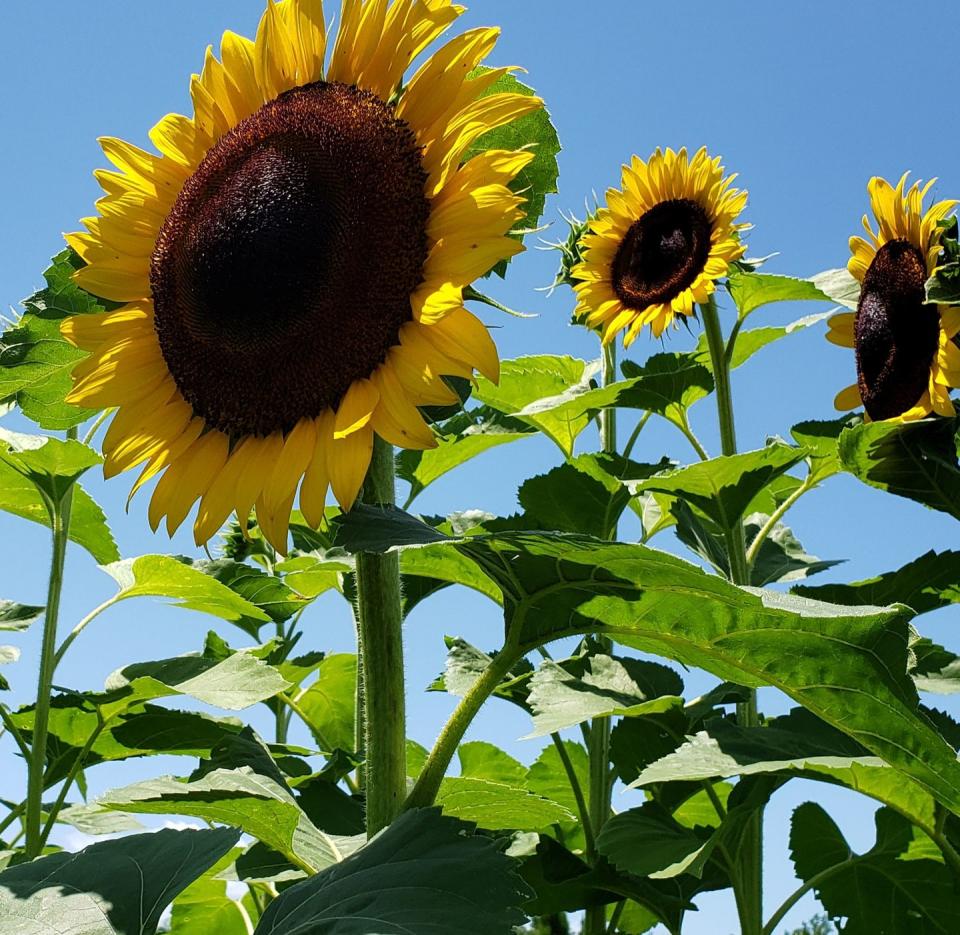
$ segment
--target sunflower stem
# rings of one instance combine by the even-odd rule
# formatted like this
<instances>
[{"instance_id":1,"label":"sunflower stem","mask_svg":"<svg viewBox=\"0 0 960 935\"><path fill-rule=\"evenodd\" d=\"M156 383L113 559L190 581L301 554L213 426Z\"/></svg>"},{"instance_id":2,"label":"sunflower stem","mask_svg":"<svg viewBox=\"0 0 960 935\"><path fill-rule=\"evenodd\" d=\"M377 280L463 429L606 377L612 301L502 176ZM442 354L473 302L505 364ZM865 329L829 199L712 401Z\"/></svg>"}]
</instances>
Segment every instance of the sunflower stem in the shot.
<instances>
[{"instance_id":1,"label":"sunflower stem","mask_svg":"<svg viewBox=\"0 0 960 935\"><path fill-rule=\"evenodd\" d=\"M723 456L736 455L737 449L729 363L715 300L712 295L706 303L700 306L714 374L721 447ZM763 931L762 880L762 813L758 812L749 822L745 830L744 858L737 870L738 885L735 889L743 935L758 935ZM749 585L749 567L747 561L743 524L738 520L735 528L725 530L730 570L730 580L737 585ZM757 727L759 723L756 689L749 689L747 700L737 705L737 722L744 727Z\"/></svg>"},{"instance_id":2,"label":"sunflower stem","mask_svg":"<svg viewBox=\"0 0 960 935\"><path fill-rule=\"evenodd\" d=\"M368 836L372 836L390 823L400 813L406 792L406 772L405 695L403 662L401 597L398 552L380 554L361 552L356 555L356 576L360 653L363 660L366 729L365 754L366 823ZM395 502L394 452L392 446L375 435L373 454L363 490L364 503L391 507Z\"/></svg>"},{"instance_id":3,"label":"sunflower stem","mask_svg":"<svg viewBox=\"0 0 960 935\"><path fill-rule=\"evenodd\" d=\"M43 845L41 820L43 786L46 758L52 685L57 662L56 646L58 618L73 496L72 484L59 500L45 498L52 531L52 553L41 647L35 715L28 769L28 785L24 824L25 834L25 854L28 860L38 856ZM77 439L77 428L70 428L66 433L68 439Z\"/></svg>"},{"instance_id":4,"label":"sunflower stem","mask_svg":"<svg viewBox=\"0 0 960 935\"><path fill-rule=\"evenodd\" d=\"M611 724L611 718L596 718L590 724L588 738L589 772L588 812L593 837L599 835L611 812L612 786L609 763ZM616 408L610 407L602 411L600 429L602 451L606 454L617 454L617 431ZM585 913L583 935L605 935L607 930L606 907L601 905L588 908ZM616 381L616 345L612 342L603 346L603 364L602 377L604 387ZM600 652L608 654L612 651L612 641L607 637L600 637L598 641ZM608 539L616 539L617 525L615 521L606 532ZM596 855L590 854L595 861Z\"/></svg>"}]
</instances>

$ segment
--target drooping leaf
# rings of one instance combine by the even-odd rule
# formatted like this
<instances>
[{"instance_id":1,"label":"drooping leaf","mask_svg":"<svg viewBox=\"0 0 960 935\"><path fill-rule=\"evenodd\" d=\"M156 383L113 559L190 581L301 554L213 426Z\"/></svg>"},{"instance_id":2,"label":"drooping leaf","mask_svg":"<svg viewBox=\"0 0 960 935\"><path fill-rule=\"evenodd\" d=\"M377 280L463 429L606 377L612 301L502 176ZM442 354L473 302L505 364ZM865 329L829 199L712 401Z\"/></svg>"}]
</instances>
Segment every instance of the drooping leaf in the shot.
<instances>
[{"instance_id":1,"label":"drooping leaf","mask_svg":"<svg viewBox=\"0 0 960 935\"><path fill-rule=\"evenodd\" d=\"M207 830L164 830L96 843L77 853L62 852L11 867L0 873L0 930L21 935L44 935L55 932L65 935L155 935L163 910L183 889L235 846L240 832L230 828Z\"/></svg>"},{"instance_id":2,"label":"drooping leaf","mask_svg":"<svg viewBox=\"0 0 960 935\"><path fill-rule=\"evenodd\" d=\"M526 918L519 908L531 895L515 871L513 860L501 853L492 839L470 834L470 826L432 810L408 810L365 847L336 866L284 891L266 910L257 929L257 935L285 935L313 931L334 935L358 935L362 932L383 935L446 935L454 931L462 935L507 935Z\"/></svg>"},{"instance_id":3,"label":"drooping leaf","mask_svg":"<svg viewBox=\"0 0 960 935\"><path fill-rule=\"evenodd\" d=\"M236 621L248 618L255 620L270 621L270 615L212 576L192 566L192 562L165 555L145 555L135 558L125 559L102 567L117 583L120 588L115 600L123 600L138 596L153 596L167 598L175 602L175 606L208 613L229 621Z\"/></svg>"},{"instance_id":4,"label":"drooping leaf","mask_svg":"<svg viewBox=\"0 0 960 935\"><path fill-rule=\"evenodd\" d=\"M546 108L542 107L481 135L465 153L465 160L477 154L493 149L519 150L530 149L535 153L534 159L510 184L511 189L525 198L524 217L514 225L515 234L522 239L522 233L535 229L543 213L547 195L556 192L559 171L557 157L561 149L559 138ZM481 96L497 93L511 93L529 96L535 93L532 88L522 83L512 73L499 77ZM503 261L494 268L498 275L504 276L509 261ZM489 70L481 66L476 73Z\"/></svg>"},{"instance_id":5,"label":"drooping leaf","mask_svg":"<svg viewBox=\"0 0 960 935\"><path fill-rule=\"evenodd\" d=\"M16 323L0 336L0 399L14 399L24 415L44 428L54 430L70 428L90 418L95 412L64 402L72 385L70 371L87 354L66 341L59 332L62 319L72 315L94 313L118 307L113 303L94 297L72 282L72 273L84 264L73 250L66 249L53 258L50 267L43 273L47 286L24 301L25 312Z\"/></svg>"},{"instance_id":6,"label":"drooping leaf","mask_svg":"<svg viewBox=\"0 0 960 935\"><path fill-rule=\"evenodd\" d=\"M45 608L41 606L24 605L7 600L0 600L0 631L21 631L27 629L33 622L41 617Z\"/></svg>"},{"instance_id":7,"label":"drooping leaf","mask_svg":"<svg viewBox=\"0 0 960 935\"><path fill-rule=\"evenodd\" d=\"M824 560L808 553L789 527L778 522L761 544L750 570L750 583L755 586L762 587L772 583L792 581L809 577L843 563L837 560ZM751 543L760 529L770 519L764 514L754 514L745 518L746 542ZM871 600L863 603L878 603Z\"/></svg>"},{"instance_id":8,"label":"drooping leaf","mask_svg":"<svg viewBox=\"0 0 960 935\"><path fill-rule=\"evenodd\" d=\"M740 520L754 498L768 483L800 462L806 451L776 441L761 449L741 454L714 458L662 474L640 483L638 490L659 492L682 499L724 529L733 529Z\"/></svg>"},{"instance_id":9,"label":"drooping leaf","mask_svg":"<svg viewBox=\"0 0 960 935\"><path fill-rule=\"evenodd\" d=\"M808 801L794 811L791 823L790 847L797 875L806 882L818 877L814 891L832 917L845 917L843 932L853 935L875 935L880 932L896 935L930 935L956 931L960 925L960 906L956 898L954 877L940 860L909 854L914 838L914 831L906 820L886 808L876 813L877 841L871 850L863 854L853 852L835 823L819 805Z\"/></svg>"},{"instance_id":10,"label":"drooping leaf","mask_svg":"<svg viewBox=\"0 0 960 935\"><path fill-rule=\"evenodd\" d=\"M99 805L132 813L190 815L209 821L226 823L239 827L304 870L315 872L340 860L343 856L335 839L316 828L298 804L291 790L274 776L262 775L248 765L231 769L215 768L196 779L185 781L169 776L147 780L107 792L96 801Z\"/></svg>"},{"instance_id":11,"label":"drooping leaf","mask_svg":"<svg viewBox=\"0 0 960 935\"><path fill-rule=\"evenodd\" d=\"M88 550L99 563L107 563L119 560L119 552L101 509L77 482L73 487L73 496L70 521L69 539ZM20 517L50 527L49 513L40 493L30 480L6 462L0 460L0 509Z\"/></svg>"},{"instance_id":12,"label":"drooping leaf","mask_svg":"<svg viewBox=\"0 0 960 935\"><path fill-rule=\"evenodd\" d=\"M948 551L940 553L931 550L897 570L884 573L872 578L846 584L830 584L817 586L799 585L792 588L793 592L807 597L844 605L872 604L881 606L896 603L908 604L918 615L960 602L960 552Z\"/></svg>"},{"instance_id":13,"label":"drooping leaf","mask_svg":"<svg viewBox=\"0 0 960 935\"><path fill-rule=\"evenodd\" d=\"M957 461L954 420L934 418L911 423L877 422L862 424L843 430L839 443L840 459L844 469L865 483L899 496L914 500L926 506L960 518L960 466Z\"/></svg>"},{"instance_id":14,"label":"drooping leaf","mask_svg":"<svg viewBox=\"0 0 960 935\"><path fill-rule=\"evenodd\" d=\"M432 542L442 542L450 537L425 523L411 524L409 515L396 507L375 506L357 502L349 512L337 518L334 524L335 534L334 539L335 545L351 553L368 552L380 553L399 545L420 545Z\"/></svg>"},{"instance_id":15,"label":"drooping leaf","mask_svg":"<svg viewBox=\"0 0 960 935\"><path fill-rule=\"evenodd\" d=\"M396 457L397 475L410 484L406 507L429 485L456 467L492 448L527 437L535 432L533 427L487 406L462 412L436 427L439 436L437 447L425 451L403 450Z\"/></svg>"}]
</instances>

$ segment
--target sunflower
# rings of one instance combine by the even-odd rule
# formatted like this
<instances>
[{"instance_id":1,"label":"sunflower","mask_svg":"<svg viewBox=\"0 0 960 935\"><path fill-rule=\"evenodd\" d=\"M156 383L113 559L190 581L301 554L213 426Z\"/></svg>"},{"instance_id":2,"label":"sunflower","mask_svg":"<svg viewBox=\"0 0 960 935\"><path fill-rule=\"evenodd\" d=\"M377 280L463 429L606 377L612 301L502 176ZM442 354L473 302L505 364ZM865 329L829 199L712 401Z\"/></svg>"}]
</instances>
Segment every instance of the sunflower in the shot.
<instances>
[{"instance_id":1,"label":"sunflower","mask_svg":"<svg viewBox=\"0 0 960 935\"><path fill-rule=\"evenodd\" d=\"M397 446L425 450L436 443L418 408L457 401L443 376L499 378L498 352L484 325L464 308L462 288L523 247L506 234L522 215L522 200L507 187L534 156L528 151L491 150L465 158L480 135L542 105L536 97L490 91L509 68L478 69L499 36L496 28L474 28L446 42L404 82L411 62L458 18L464 8L445 0L343 0L336 41L328 43L322 0L269 0L254 42L226 31L218 59L208 47L201 75L191 78L192 117L169 114L149 132L159 156L112 137L99 141L115 170L94 173L105 192L84 231L65 238L86 264L74 276L80 286L123 307L64 321L64 334L90 355L75 368L70 403L117 410L103 441L107 477L143 464L132 491L161 474L149 505L149 523L174 533L199 499L194 532L198 545L207 541L234 511L244 525L252 508L267 539L283 552L296 491L303 516L314 526L322 521L328 487L344 510L355 501L370 463L374 434Z\"/></svg>"},{"instance_id":2,"label":"sunflower","mask_svg":"<svg viewBox=\"0 0 960 935\"><path fill-rule=\"evenodd\" d=\"M738 232L746 226L734 223L746 204L747 192L730 188L736 176L725 176L719 157L711 158L703 147L689 160L685 148L676 153L668 148L664 153L658 148L647 163L635 156L629 166L623 166L621 190L609 189L606 204L589 223L589 230L583 238L584 260L573 269L578 302L574 315L590 327L602 330L604 345L625 329L624 346L629 346L647 323L658 338L678 315L693 315L696 303L705 303L715 288L716 280L726 274L730 263L745 253Z\"/></svg>"},{"instance_id":3,"label":"sunflower","mask_svg":"<svg viewBox=\"0 0 960 935\"><path fill-rule=\"evenodd\" d=\"M848 270L862 285L856 313L844 312L831 317L827 337L832 343L855 349L858 381L840 392L834 402L841 412L857 408L862 404L870 420L898 419L908 421L923 418L932 412L952 416L955 410L949 394L950 387L960 387L960 351L953 339L960 329L960 309L925 303L925 282L935 270L941 250L941 222L958 202L950 200L940 201L924 212L923 201L935 179L921 188L918 182L905 191L906 173L894 189L884 178L873 177L868 185L871 207L879 228L875 234L867 214L862 221L867 237L851 237Z\"/></svg>"}]
</instances>

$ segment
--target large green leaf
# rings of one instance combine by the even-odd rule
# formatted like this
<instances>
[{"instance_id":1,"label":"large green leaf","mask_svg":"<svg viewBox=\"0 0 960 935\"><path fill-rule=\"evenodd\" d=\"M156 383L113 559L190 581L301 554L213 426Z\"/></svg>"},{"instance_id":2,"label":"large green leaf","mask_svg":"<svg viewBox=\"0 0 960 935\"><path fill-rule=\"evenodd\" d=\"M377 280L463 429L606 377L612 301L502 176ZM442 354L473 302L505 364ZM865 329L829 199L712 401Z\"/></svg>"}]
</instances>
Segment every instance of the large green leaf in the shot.
<instances>
[{"instance_id":1,"label":"large green leaf","mask_svg":"<svg viewBox=\"0 0 960 935\"><path fill-rule=\"evenodd\" d=\"M267 622L271 619L268 613L212 576L197 568L188 560L166 555L146 555L135 558L125 559L102 567L117 583L120 589L114 600L123 600L138 596L152 596L170 598L176 606L208 613L226 620L235 621L250 618Z\"/></svg>"},{"instance_id":2,"label":"large green leaf","mask_svg":"<svg viewBox=\"0 0 960 935\"><path fill-rule=\"evenodd\" d=\"M119 552L101 509L79 484L74 484L69 533L70 540L87 549L100 564L119 560ZM26 519L50 527L49 513L40 493L30 480L7 463L0 461L0 509Z\"/></svg>"},{"instance_id":3,"label":"large green leaf","mask_svg":"<svg viewBox=\"0 0 960 935\"><path fill-rule=\"evenodd\" d=\"M595 388L600 369L600 361L589 362L565 356L541 355L502 361L499 384L494 384L482 377L478 377L474 398L541 431L554 441L568 457L572 454L576 438L589 425L590 417L577 403L577 398Z\"/></svg>"},{"instance_id":4,"label":"large green leaf","mask_svg":"<svg viewBox=\"0 0 960 935\"><path fill-rule=\"evenodd\" d=\"M950 551L939 553L931 550L899 569L881 574L876 577L846 584L830 584L818 586L795 586L792 592L808 597L844 605L874 604L881 605L900 603L908 605L919 615L960 601L960 552Z\"/></svg>"},{"instance_id":5,"label":"large green leaf","mask_svg":"<svg viewBox=\"0 0 960 935\"><path fill-rule=\"evenodd\" d=\"M355 710L357 675L357 660L354 654L343 653L326 656L318 667L318 678L296 698L299 706L307 716L311 729L328 752L338 748L349 752L355 749Z\"/></svg>"},{"instance_id":6,"label":"large green leaf","mask_svg":"<svg viewBox=\"0 0 960 935\"><path fill-rule=\"evenodd\" d=\"M535 229L544 211L546 196L556 192L559 172L557 157L561 149L559 138L545 106L535 111L521 116L480 136L465 153L465 159L492 149L514 150L529 149L535 153L534 159L510 184L511 189L525 198L524 216L514 227L515 234L522 238L522 233ZM534 94L534 90L521 82L512 73L499 77L481 96L497 93L514 93L529 96ZM504 276L508 261L503 261L494 269L499 275ZM482 67L477 72L489 70Z\"/></svg>"},{"instance_id":7,"label":"large green leaf","mask_svg":"<svg viewBox=\"0 0 960 935\"><path fill-rule=\"evenodd\" d=\"M291 935L295 933L322 932L326 935L444 935L508 935L526 918L519 908L531 894L514 870L515 863L489 838L469 834L470 826L431 809L406 811L365 847L336 866L284 891L266 910L257 929L257 935Z\"/></svg>"},{"instance_id":8,"label":"large green leaf","mask_svg":"<svg viewBox=\"0 0 960 935\"><path fill-rule=\"evenodd\" d=\"M544 736L597 717L658 713L682 705L683 682L675 671L657 663L596 653L556 662L544 661L529 681L528 702L532 710L534 730L529 737Z\"/></svg>"},{"instance_id":9,"label":"large green leaf","mask_svg":"<svg viewBox=\"0 0 960 935\"><path fill-rule=\"evenodd\" d=\"M835 823L819 805L808 801L795 810L791 822L790 847L797 875L807 883L816 880L814 891L832 918L845 917L843 932L852 935L941 935L960 930L960 902L956 900L955 880L951 872L924 847L922 856L910 852L914 841L914 831L904 819L885 808L876 813L877 838L874 847L863 855L853 852Z\"/></svg>"},{"instance_id":10,"label":"large green leaf","mask_svg":"<svg viewBox=\"0 0 960 935\"><path fill-rule=\"evenodd\" d=\"M960 518L960 468L957 461L954 420L934 418L910 423L884 422L866 423L844 430L840 436L839 453L843 468L867 484Z\"/></svg>"},{"instance_id":11,"label":"large green leaf","mask_svg":"<svg viewBox=\"0 0 960 935\"><path fill-rule=\"evenodd\" d=\"M460 775L464 777L488 780L522 788L526 784L528 770L525 766L494 745L483 741L472 741L459 745L458 756L460 763Z\"/></svg>"},{"instance_id":12,"label":"large green leaf","mask_svg":"<svg viewBox=\"0 0 960 935\"><path fill-rule=\"evenodd\" d=\"M856 307L856 299L852 296L851 287L843 276L844 271L832 270L811 279L799 279L787 276L754 272L737 271L729 276L728 289L741 318L745 318L755 310L765 305L783 301L809 301L837 302L849 306L849 301Z\"/></svg>"},{"instance_id":13,"label":"large green leaf","mask_svg":"<svg viewBox=\"0 0 960 935\"><path fill-rule=\"evenodd\" d=\"M954 694L960 692L960 658L954 653L926 638L921 638L912 643L911 648L916 659L916 664L912 674L916 685L920 690L944 694Z\"/></svg>"},{"instance_id":14,"label":"large green leaf","mask_svg":"<svg viewBox=\"0 0 960 935\"><path fill-rule=\"evenodd\" d=\"M492 448L526 437L534 433L534 428L528 424L507 416L493 408L486 406L460 413L437 426L438 436L437 447L423 451L401 450L396 457L397 476L411 484L406 503L407 507L429 485L456 467Z\"/></svg>"},{"instance_id":15,"label":"large green leaf","mask_svg":"<svg viewBox=\"0 0 960 935\"><path fill-rule=\"evenodd\" d=\"M107 792L96 801L99 805L128 812L195 816L208 821L225 823L239 827L304 870L315 872L342 859L343 855L335 839L316 828L300 807L290 789L275 776L263 775L248 765L231 769L215 768L196 779L185 781L169 776L147 780Z\"/></svg>"},{"instance_id":16,"label":"large green leaf","mask_svg":"<svg viewBox=\"0 0 960 935\"><path fill-rule=\"evenodd\" d=\"M184 888L232 849L239 839L239 831L228 828L209 830L163 830L94 844L77 853L63 852L9 868L0 874L0 930L16 935L155 935L163 910Z\"/></svg>"},{"instance_id":17,"label":"large green leaf","mask_svg":"<svg viewBox=\"0 0 960 935\"><path fill-rule=\"evenodd\" d=\"M227 892L227 880L215 878L217 873L233 862L239 851L235 850L213 867L202 877L194 882L174 900L170 922L170 935L252 935L253 922L242 901L231 899Z\"/></svg>"},{"instance_id":18,"label":"large green leaf","mask_svg":"<svg viewBox=\"0 0 960 935\"><path fill-rule=\"evenodd\" d=\"M72 273L84 264L72 250L66 249L52 259L51 266L43 273L47 286L23 302L25 312L15 324L0 336L0 399L13 398L26 416L47 429L65 429L81 423L93 415L93 411L68 404L64 400L72 385L70 373L75 364L87 354L66 341L59 332L62 319L73 315L94 313L116 308L116 304L94 297L72 282Z\"/></svg>"},{"instance_id":19,"label":"large green leaf","mask_svg":"<svg viewBox=\"0 0 960 935\"><path fill-rule=\"evenodd\" d=\"M574 815L561 804L517 786L488 779L461 776L444 778L435 802L447 814L491 830L544 831L557 822L574 820Z\"/></svg>"},{"instance_id":20,"label":"large green leaf","mask_svg":"<svg viewBox=\"0 0 960 935\"><path fill-rule=\"evenodd\" d=\"M723 529L735 528L754 499L765 486L801 461L806 451L780 442L774 442L761 449L736 455L719 457L658 475L639 484L638 490L656 492L680 498L702 513Z\"/></svg>"}]
</instances>

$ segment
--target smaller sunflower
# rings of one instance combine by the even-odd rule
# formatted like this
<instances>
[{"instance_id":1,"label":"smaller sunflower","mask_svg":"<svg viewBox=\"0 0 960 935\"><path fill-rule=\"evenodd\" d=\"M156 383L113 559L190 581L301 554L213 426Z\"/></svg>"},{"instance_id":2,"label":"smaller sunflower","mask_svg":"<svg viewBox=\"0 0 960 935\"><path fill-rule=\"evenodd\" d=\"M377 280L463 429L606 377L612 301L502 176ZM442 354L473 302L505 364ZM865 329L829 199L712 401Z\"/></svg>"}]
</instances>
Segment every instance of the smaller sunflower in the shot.
<instances>
[{"instance_id":1,"label":"smaller sunflower","mask_svg":"<svg viewBox=\"0 0 960 935\"><path fill-rule=\"evenodd\" d=\"M855 349L858 381L836 395L835 408L845 412L863 405L869 420L919 420L932 412L950 417L956 413L949 394L950 387L960 387L960 349L953 341L960 328L960 309L926 303L925 283L935 270L941 250L941 229L938 225L958 203L953 200L940 201L924 212L923 201L935 179L921 188L919 181L904 192L908 173L904 173L895 189L883 178L873 176L868 185L871 207L879 228L875 234L867 214L862 218L867 237L851 237L848 270L862 285L856 312L842 312L830 318L827 339L835 344Z\"/></svg>"},{"instance_id":2,"label":"smaller sunflower","mask_svg":"<svg viewBox=\"0 0 960 935\"><path fill-rule=\"evenodd\" d=\"M745 206L748 193L731 188L735 175L725 176L719 157L710 157L703 147L690 159L684 147L677 152L657 149L647 163L634 155L630 165L623 166L621 190L609 189L606 204L589 223L589 230L583 238L584 260L573 271L578 302L574 315L589 327L601 330L604 345L625 329L624 346L629 346L647 323L658 338L678 315L694 315L695 303L705 303L716 288L716 280L726 275L730 263L743 255L745 248L738 235L745 225L734 223Z\"/></svg>"}]
</instances>

